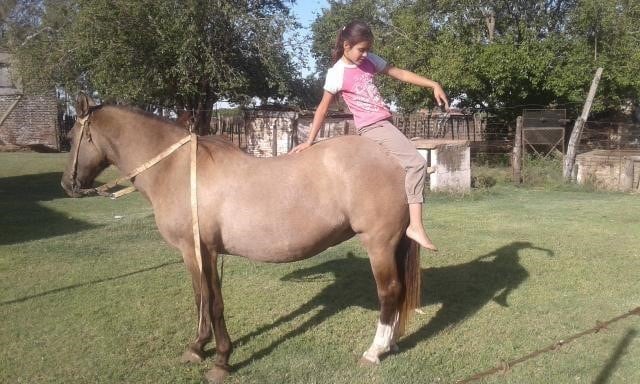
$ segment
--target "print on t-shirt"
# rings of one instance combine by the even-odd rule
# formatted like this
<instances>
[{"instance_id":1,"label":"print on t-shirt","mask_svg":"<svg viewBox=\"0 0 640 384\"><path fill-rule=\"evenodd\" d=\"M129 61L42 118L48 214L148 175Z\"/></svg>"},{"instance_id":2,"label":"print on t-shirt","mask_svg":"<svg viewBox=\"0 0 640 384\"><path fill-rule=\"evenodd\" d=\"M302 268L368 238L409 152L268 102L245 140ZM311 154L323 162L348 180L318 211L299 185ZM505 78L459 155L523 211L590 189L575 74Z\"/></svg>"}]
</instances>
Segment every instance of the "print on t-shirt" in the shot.
<instances>
[{"instance_id":1,"label":"print on t-shirt","mask_svg":"<svg viewBox=\"0 0 640 384\"><path fill-rule=\"evenodd\" d=\"M359 107L367 111L374 112L381 109L377 106L384 103L384 102L377 88L372 81L373 75L370 73L364 73L355 80L354 89L354 95L355 93L354 101Z\"/></svg>"},{"instance_id":2,"label":"print on t-shirt","mask_svg":"<svg viewBox=\"0 0 640 384\"><path fill-rule=\"evenodd\" d=\"M368 56L359 66L347 64L340 60L328 71L324 88L325 90L334 94L341 92L344 100L347 104L354 117L354 121L357 128L363 127L388 118L392 115L386 106L382 97L373 81L374 76L386 67L386 61L371 53Z\"/></svg>"}]
</instances>

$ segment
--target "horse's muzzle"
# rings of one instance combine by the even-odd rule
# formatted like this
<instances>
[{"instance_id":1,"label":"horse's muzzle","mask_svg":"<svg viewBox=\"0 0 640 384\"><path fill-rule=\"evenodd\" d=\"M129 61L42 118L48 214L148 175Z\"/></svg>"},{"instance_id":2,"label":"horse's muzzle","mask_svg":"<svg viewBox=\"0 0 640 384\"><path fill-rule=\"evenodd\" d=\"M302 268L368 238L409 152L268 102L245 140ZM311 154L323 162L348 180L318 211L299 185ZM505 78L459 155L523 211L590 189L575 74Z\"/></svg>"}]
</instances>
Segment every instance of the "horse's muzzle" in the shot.
<instances>
[{"instance_id":1,"label":"horse's muzzle","mask_svg":"<svg viewBox=\"0 0 640 384\"><path fill-rule=\"evenodd\" d=\"M61 181L60 185L67 195L74 198L81 197L81 195L70 186L66 183L63 181Z\"/></svg>"},{"instance_id":2,"label":"horse's muzzle","mask_svg":"<svg viewBox=\"0 0 640 384\"><path fill-rule=\"evenodd\" d=\"M72 183L67 180L63 179L60 184L62 188L69 197L76 198L83 197L92 194L93 189L82 189L81 186L75 183Z\"/></svg>"}]
</instances>

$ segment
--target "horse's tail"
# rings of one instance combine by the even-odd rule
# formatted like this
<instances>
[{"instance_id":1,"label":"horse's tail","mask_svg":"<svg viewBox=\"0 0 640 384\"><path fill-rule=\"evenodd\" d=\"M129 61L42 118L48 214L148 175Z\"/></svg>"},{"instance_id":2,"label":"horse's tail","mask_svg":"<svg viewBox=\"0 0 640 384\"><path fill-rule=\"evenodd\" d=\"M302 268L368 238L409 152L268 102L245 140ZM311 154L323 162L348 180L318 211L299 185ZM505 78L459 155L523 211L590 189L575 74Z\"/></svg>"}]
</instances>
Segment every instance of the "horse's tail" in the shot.
<instances>
[{"instance_id":1,"label":"horse's tail","mask_svg":"<svg viewBox=\"0 0 640 384\"><path fill-rule=\"evenodd\" d=\"M403 287L403 292L400 299L398 324L399 336L404 334L406 324L414 310L419 307L421 299L421 279L420 256L420 249L418 243L410 239L405 234L396 249L396 261Z\"/></svg>"}]
</instances>

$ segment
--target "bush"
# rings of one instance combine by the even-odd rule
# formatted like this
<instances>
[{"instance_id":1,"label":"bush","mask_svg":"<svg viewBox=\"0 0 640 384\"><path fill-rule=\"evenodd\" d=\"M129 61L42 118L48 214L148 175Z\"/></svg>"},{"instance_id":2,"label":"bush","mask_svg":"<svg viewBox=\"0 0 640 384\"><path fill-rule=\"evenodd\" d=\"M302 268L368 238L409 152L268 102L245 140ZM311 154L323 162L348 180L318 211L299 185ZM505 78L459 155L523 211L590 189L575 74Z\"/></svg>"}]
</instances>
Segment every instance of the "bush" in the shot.
<instances>
[{"instance_id":1,"label":"bush","mask_svg":"<svg viewBox=\"0 0 640 384\"><path fill-rule=\"evenodd\" d=\"M563 161L562 154L557 153L553 153L546 157L529 154L525 154L523 158L522 175L524 185L549 188L553 188L565 185L563 177Z\"/></svg>"},{"instance_id":2,"label":"bush","mask_svg":"<svg viewBox=\"0 0 640 384\"><path fill-rule=\"evenodd\" d=\"M478 176L473 176L471 180L471 187L474 188L489 188L494 186L497 184L497 180L492 176L488 175L480 175Z\"/></svg>"}]
</instances>

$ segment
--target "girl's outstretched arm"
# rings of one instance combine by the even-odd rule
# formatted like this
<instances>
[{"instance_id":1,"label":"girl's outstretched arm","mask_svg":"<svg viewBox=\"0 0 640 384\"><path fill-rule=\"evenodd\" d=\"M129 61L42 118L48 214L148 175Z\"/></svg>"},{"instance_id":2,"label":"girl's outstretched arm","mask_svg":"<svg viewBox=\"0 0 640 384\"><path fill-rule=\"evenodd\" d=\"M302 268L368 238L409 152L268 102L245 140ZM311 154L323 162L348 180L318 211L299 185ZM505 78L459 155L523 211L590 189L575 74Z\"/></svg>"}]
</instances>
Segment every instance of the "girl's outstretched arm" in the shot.
<instances>
[{"instance_id":1,"label":"girl's outstretched arm","mask_svg":"<svg viewBox=\"0 0 640 384\"><path fill-rule=\"evenodd\" d=\"M324 123L325 117L329 108L330 104L333 102L335 95L327 91L324 91L322 99L315 112L310 132L307 140L293 148L289 153L297 153L302 151L306 149L312 145L320 129Z\"/></svg>"},{"instance_id":2,"label":"girl's outstretched arm","mask_svg":"<svg viewBox=\"0 0 640 384\"><path fill-rule=\"evenodd\" d=\"M410 71L392 66L388 66L382 72L398 80L416 85L433 89L435 101L440 106L444 106L447 110L449 107L448 99L446 94L439 83Z\"/></svg>"}]
</instances>

